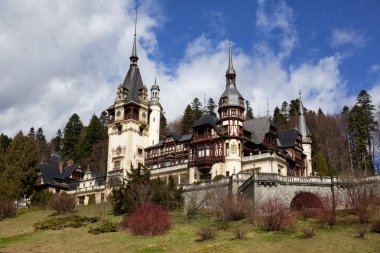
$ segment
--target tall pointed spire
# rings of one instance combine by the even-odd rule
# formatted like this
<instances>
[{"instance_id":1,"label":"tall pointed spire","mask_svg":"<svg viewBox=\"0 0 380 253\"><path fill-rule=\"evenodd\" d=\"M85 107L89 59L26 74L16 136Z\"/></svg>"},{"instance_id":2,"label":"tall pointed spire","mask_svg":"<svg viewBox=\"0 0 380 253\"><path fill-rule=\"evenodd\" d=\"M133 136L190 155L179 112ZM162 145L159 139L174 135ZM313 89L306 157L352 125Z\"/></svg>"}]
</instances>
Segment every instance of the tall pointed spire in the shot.
<instances>
[{"instance_id":1,"label":"tall pointed spire","mask_svg":"<svg viewBox=\"0 0 380 253\"><path fill-rule=\"evenodd\" d=\"M137 65L138 58L137 53L137 48L136 44L137 44L136 34L137 18L137 5L136 7L136 11L135 22L134 39L132 51L132 53L130 57L131 65L133 65L131 64Z\"/></svg>"},{"instance_id":2,"label":"tall pointed spire","mask_svg":"<svg viewBox=\"0 0 380 253\"><path fill-rule=\"evenodd\" d=\"M302 135L302 142L305 143L310 143L311 139L310 138L311 136L308 128L306 123L306 119L304 113L303 102L302 104L301 90L299 90L299 114L298 118L297 127L299 131Z\"/></svg>"},{"instance_id":3,"label":"tall pointed spire","mask_svg":"<svg viewBox=\"0 0 380 253\"><path fill-rule=\"evenodd\" d=\"M228 68L226 72L226 84L229 85L235 85L235 81L236 73L233 67L232 58L232 47L230 41L229 44L229 57Z\"/></svg>"}]
</instances>

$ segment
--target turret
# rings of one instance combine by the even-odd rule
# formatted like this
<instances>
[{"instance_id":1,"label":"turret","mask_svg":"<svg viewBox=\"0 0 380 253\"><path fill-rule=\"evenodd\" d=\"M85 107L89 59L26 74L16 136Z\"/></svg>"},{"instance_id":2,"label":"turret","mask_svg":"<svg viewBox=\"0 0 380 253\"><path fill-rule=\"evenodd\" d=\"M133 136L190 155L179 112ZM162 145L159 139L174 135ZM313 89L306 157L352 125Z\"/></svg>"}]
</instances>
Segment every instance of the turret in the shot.
<instances>
[{"instance_id":1,"label":"turret","mask_svg":"<svg viewBox=\"0 0 380 253\"><path fill-rule=\"evenodd\" d=\"M161 106L159 102L159 94L160 90L155 78L155 81L150 90L151 92L151 96L149 104L150 108L149 123L149 146L158 144L159 140L160 124Z\"/></svg>"},{"instance_id":2,"label":"turret","mask_svg":"<svg viewBox=\"0 0 380 253\"><path fill-rule=\"evenodd\" d=\"M297 124L297 128L300 133L302 136L302 142L303 152L306 156L305 163L304 162L306 176L310 176L312 172L311 148L312 138L311 140L311 135L308 128L306 123L306 119L304 113L304 109L302 101L301 92L300 90L299 92L299 114Z\"/></svg>"},{"instance_id":3,"label":"turret","mask_svg":"<svg viewBox=\"0 0 380 253\"><path fill-rule=\"evenodd\" d=\"M245 109L244 104L244 99L237 89L236 86L236 73L233 67L231 43L229 46L229 56L228 67L226 73L226 86L225 90L221 96L219 102L219 107L218 111L220 116L220 122L222 134L227 138L224 144L225 166L225 175L227 176L241 171L242 143L241 141L243 137L243 129L244 113Z\"/></svg>"}]
</instances>

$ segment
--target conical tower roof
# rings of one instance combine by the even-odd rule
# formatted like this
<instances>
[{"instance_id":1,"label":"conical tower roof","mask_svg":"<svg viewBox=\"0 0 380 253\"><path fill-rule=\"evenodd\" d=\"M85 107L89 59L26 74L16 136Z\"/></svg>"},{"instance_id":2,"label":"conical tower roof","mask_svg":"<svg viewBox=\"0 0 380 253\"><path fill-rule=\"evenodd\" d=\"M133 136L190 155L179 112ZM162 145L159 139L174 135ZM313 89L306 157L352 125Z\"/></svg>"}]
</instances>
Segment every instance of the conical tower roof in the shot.
<instances>
[{"instance_id":1,"label":"conical tower roof","mask_svg":"<svg viewBox=\"0 0 380 253\"><path fill-rule=\"evenodd\" d=\"M306 119L304 113L304 109L301 97L301 91L298 93L300 94L299 101L299 113L297 125L298 131L301 133L302 137L302 142L305 143L310 143L310 139L311 135L308 128L306 123Z\"/></svg>"}]
</instances>

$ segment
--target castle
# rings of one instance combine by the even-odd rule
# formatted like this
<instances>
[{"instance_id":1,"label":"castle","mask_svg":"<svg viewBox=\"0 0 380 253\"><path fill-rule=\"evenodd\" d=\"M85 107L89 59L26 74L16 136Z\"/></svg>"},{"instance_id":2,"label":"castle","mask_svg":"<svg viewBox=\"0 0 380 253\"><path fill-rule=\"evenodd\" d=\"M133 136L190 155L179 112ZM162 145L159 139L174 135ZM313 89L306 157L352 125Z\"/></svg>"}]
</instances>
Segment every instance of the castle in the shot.
<instances>
[{"instance_id":1,"label":"castle","mask_svg":"<svg viewBox=\"0 0 380 253\"><path fill-rule=\"evenodd\" d=\"M82 171L78 164L68 164L65 168L54 159L47 164L41 165L41 174L38 186L54 190L66 190L77 195L79 204L86 204L91 199L101 203L112 189L121 185L131 168L142 165L149 169L152 178L166 179L171 175L177 184L186 185L192 185L199 182L207 182L224 177L234 179L238 174L291 176L300 177L309 177L312 173L311 150L312 141L305 119L303 106L300 93L298 122L295 128L278 131L270 117L263 117L245 120L245 99L237 90L236 74L233 64L231 44L229 48L225 89L219 98L218 109L219 119L205 113L193 123L190 132L186 133L171 132L164 138L160 140L160 118L162 109L160 103L160 89L156 82L150 87L150 96L148 96L148 88L144 85L138 65L136 35L135 31L129 70L122 84L117 87L116 96L113 104L107 109L108 115L108 133L109 139L106 175L98 176L89 171Z\"/></svg>"},{"instance_id":2,"label":"castle","mask_svg":"<svg viewBox=\"0 0 380 253\"><path fill-rule=\"evenodd\" d=\"M300 96L298 123L296 128L278 131L270 117L263 117L245 120L245 99L237 90L236 74L233 64L231 44L229 48L229 54L226 75L226 84L225 91L221 94L218 105L219 119L208 114L204 114L194 122L189 133L179 133L171 132L163 139L159 139L161 105L159 100L160 89L155 80L150 90L150 95L148 99L148 89L143 83L138 64L135 32L129 70L123 83L118 86L114 104L108 108L108 133L109 137L107 171L107 180L111 187L122 181L132 166L145 165L150 171L152 177L166 178L171 175L178 184L193 184L194 182L211 180L217 176L229 177L240 172L271 173L286 176L310 176L312 172L311 153L311 137L306 123L302 101Z\"/></svg>"}]
</instances>

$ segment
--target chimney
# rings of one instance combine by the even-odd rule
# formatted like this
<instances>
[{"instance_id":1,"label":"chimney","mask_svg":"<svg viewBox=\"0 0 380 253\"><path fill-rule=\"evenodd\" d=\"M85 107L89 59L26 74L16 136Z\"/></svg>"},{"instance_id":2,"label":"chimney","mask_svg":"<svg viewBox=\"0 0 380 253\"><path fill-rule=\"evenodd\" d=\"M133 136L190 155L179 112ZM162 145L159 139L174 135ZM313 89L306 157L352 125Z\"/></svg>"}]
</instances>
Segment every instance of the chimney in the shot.
<instances>
[{"instance_id":1,"label":"chimney","mask_svg":"<svg viewBox=\"0 0 380 253\"><path fill-rule=\"evenodd\" d=\"M67 166L70 166L74 164L74 161L71 159L70 158L67 162Z\"/></svg>"},{"instance_id":2,"label":"chimney","mask_svg":"<svg viewBox=\"0 0 380 253\"><path fill-rule=\"evenodd\" d=\"M59 161L59 168L60 174L62 174L63 168L63 161Z\"/></svg>"}]
</instances>

